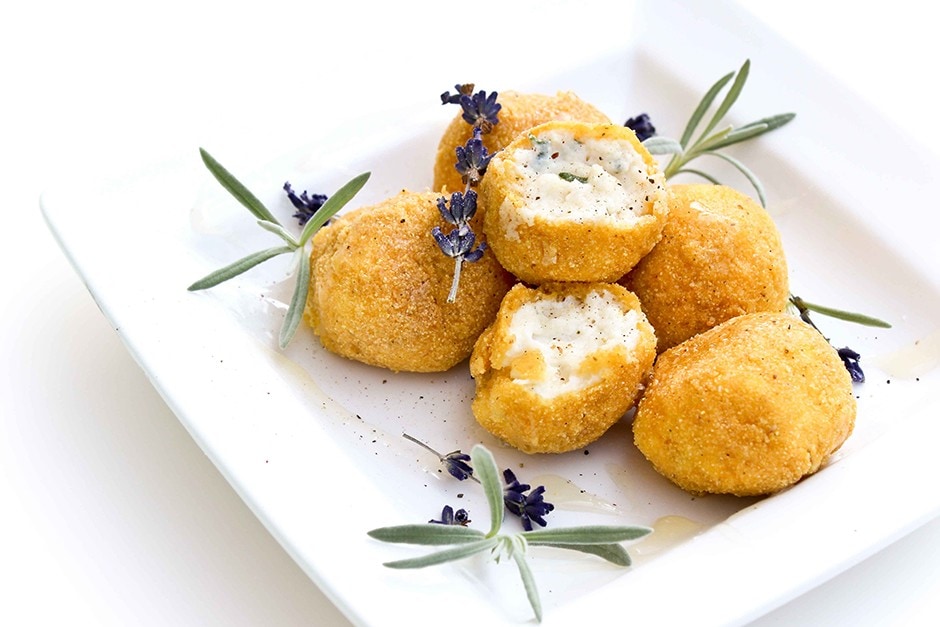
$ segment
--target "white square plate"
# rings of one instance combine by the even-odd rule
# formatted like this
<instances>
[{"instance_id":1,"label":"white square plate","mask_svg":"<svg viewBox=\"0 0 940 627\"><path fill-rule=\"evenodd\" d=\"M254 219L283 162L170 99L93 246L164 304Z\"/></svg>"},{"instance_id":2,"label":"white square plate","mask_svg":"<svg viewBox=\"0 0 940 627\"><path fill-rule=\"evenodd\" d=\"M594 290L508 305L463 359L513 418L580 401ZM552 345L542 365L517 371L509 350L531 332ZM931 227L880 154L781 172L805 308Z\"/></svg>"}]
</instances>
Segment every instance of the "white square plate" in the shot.
<instances>
[{"instance_id":1,"label":"white square plate","mask_svg":"<svg viewBox=\"0 0 940 627\"><path fill-rule=\"evenodd\" d=\"M324 351L304 327L287 351L276 350L276 336L289 294L285 262L273 261L205 293L188 293L185 287L204 274L275 241L203 170L194 146L191 157L100 184L50 189L42 198L43 211L54 233L106 316L187 429L276 538L355 624L431 624L459 612L461 622L487 624L529 621L530 611L513 565L474 561L417 571L390 571L381 562L418 553L372 541L365 534L373 527L429 520L447 503L485 520L486 502L475 484L455 482L440 472L435 459L400 436L406 431L444 452L483 442L527 483L547 485L551 525L598 523L650 525L657 533L630 547L636 564L623 570L588 557L533 549L531 562L546 611L545 624L568 624L623 615L638 624L735 623L755 618L870 554L940 512L940 456L936 455L940 345L940 254L919 210L938 165L826 76L733 7L711 6L706 21L698 8L652 2L641 5L633 40L610 54L533 83L516 76L513 83L480 88L550 92L571 89L618 121L646 110L662 133L676 137L701 94L716 78L752 59L752 77L731 117L736 124L786 110L799 113L794 123L735 152L761 176L788 254L793 292L810 300L889 319L895 328L875 331L816 316L834 344L861 351L869 381L857 387L859 414L855 433L822 472L769 499L693 498L657 475L634 448L626 420L588 449L558 456L526 456L501 446L477 426L468 409L473 387L465 364L441 375L394 374L338 358ZM352 205L374 202L404 188L429 187L434 149L452 110L432 105L394 126L340 129L237 176L288 224L292 210L280 190L285 179L301 189L330 192L360 171L371 170L374 176ZM120 221L132 236L117 240L99 225ZM733 186L752 191L736 174L716 169Z\"/></svg>"}]
</instances>

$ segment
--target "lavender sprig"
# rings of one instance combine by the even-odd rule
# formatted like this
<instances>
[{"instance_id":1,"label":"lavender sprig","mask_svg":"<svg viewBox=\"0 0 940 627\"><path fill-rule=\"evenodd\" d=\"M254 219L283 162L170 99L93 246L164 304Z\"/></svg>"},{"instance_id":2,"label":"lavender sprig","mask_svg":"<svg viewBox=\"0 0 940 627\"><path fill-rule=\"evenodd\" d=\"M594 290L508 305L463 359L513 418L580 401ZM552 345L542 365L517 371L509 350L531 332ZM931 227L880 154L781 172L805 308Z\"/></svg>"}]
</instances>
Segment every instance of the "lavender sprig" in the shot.
<instances>
[{"instance_id":1,"label":"lavender sprig","mask_svg":"<svg viewBox=\"0 0 940 627\"><path fill-rule=\"evenodd\" d=\"M631 559L627 551L620 543L640 538L652 532L651 528L636 526L583 526L546 530L530 530L514 533L501 533L504 516L504 491L499 478L499 472L492 454L483 445L475 445L471 451L470 456L484 490L490 510L490 529L485 532L461 525L415 524L377 528L368 532L369 536L382 542L447 547L419 557L385 562L386 567L397 569L412 569L447 563L487 552L498 564L503 557L514 561L520 574L527 597L537 621L541 622L543 616L540 598L533 573L526 559L529 546L546 546L582 552L599 557L620 566L630 566Z\"/></svg>"},{"instance_id":2,"label":"lavender sprig","mask_svg":"<svg viewBox=\"0 0 940 627\"><path fill-rule=\"evenodd\" d=\"M293 337L301 320L309 288L310 266L310 254L307 246L315 232L354 197L370 177L370 172L363 173L349 181L328 199L323 202L304 222L303 228L298 238L291 234L264 205L261 201L206 151L200 148L200 153L203 163L218 182L257 218L259 226L281 238L285 244L253 253L207 275L189 286L188 291L197 291L210 288L235 277L269 259L282 254L293 253L297 270L293 294L279 336L279 345L281 349L285 348ZM290 188L285 183L285 190ZM302 200L305 193L297 200Z\"/></svg>"},{"instance_id":3,"label":"lavender sprig","mask_svg":"<svg viewBox=\"0 0 940 627\"><path fill-rule=\"evenodd\" d=\"M470 478L478 481L473 475L473 469L468 463L471 457L459 450L443 455L423 442L406 433L402 436L420 446L431 453L436 456L448 472L456 479L462 481Z\"/></svg>"},{"instance_id":4,"label":"lavender sprig","mask_svg":"<svg viewBox=\"0 0 940 627\"><path fill-rule=\"evenodd\" d=\"M667 179L676 174L685 172L699 176L713 183L719 182L711 175L698 169L687 168L688 164L699 157L708 155L720 158L730 164L747 178L757 193L762 206L766 206L765 191L759 179L742 161L718 150L764 134L787 124L796 116L793 112L769 116L737 128L729 124L717 131L714 130L723 120L742 92L749 75L750 61L746 60L738 71L727 74L720 79L709 89L692 114L680 139L676 140L658 136L651 136L643 141L644 146L653 154L673 154L672 158L663 171ZM734 80L725 96L694 143L691 139L719 94L732 79ZM643 126L653 127L647 118Z\"/></svg>"},{"instance_id":5,"label":"lavender sprig","mask_svg":"<svg viewBox=\"0 0 940 627\"><path fill-rule=\"evenodd\" d=\"M476 246L476 237L469 223L476 211L477 203L477 195L475 191L469 189L466 193L454 192L449 201L442 196L438 201L438 208L445 221L455 226L449 233L444 234L440 227L435 226L431 233L442 252L455 260L455 269L447 301L451 303L455 302L460 280L462 266L463 262L474 262L482 258L485 248L484 242Z\"/></svg>"},{"instance_id":6,"label":"lavender sprig","mask_svg":"<svg viewBox=\"0 0 940 627\"><path fill-rule=\"evenodd\" d=\"M497 92L487 94L484 90L473 94L474 84L468 83L455 85L456 93L444 92L441 96L442 104L459 104L463 110L463 119L473 127L472 135L465 145L457 147L455 167L460 174L465 186L463 193L454 192L449 200L442 196L438 201L438 207L444 220L457 227L445 234L440 227L434 227L431 233L441 251L456 262L451 286L447 299L448 304L455 302L459 286L463 262L476 262L482 257L486 248L485 243L476 244L476 237L469 223L476 210L477 194L471 189L480 182L492 157L483 144L482 133L488 133L498 122L498 114L502 106L496 102Z\"/></svg>"}]
</instances>

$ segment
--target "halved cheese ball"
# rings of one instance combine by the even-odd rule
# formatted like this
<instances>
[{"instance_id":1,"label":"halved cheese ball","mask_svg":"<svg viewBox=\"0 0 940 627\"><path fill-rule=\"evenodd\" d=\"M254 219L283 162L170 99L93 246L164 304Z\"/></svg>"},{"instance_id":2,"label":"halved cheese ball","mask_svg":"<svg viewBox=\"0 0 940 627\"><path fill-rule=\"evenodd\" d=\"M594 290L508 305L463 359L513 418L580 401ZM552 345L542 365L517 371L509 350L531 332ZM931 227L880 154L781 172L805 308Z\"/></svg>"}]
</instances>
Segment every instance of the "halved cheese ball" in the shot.
<instances>
[{"instance_id":1,"label":"halved cheese ball","mask_svg":"<svg viewBox=\"0 0 940 627\"><path fill-rule=\"evenodd\" d=\"M500 150L525 130L552 120L579 120L587 122L610 123L610 119L597 108L581 99L572 92L559 92L555 95L533 94L506 91L498 93L497 101L501 106L498 116L498 122L491 131L482 136L484 145L490 154ZM472 136L472 126L462 118L462 114L458 113L447 127L440 140L434 166L434 190L446 189L451 192L463 190L465 186L459 173L455 168L457 146L464 146Z\"/></svg>"},{"instance_id":2,"label":"halved cheese ball","mask_svg":"<svg viewBox=\"0 0 940 627\"><path fill-rule=\"evenodd\" d=\"M655 328L661 352L728 319L747 313L784 311L789 295L788 270L779 231L768 213L750 197L730 187L710 184L672 185L667 190L669 213L660 241L621 282L637 295L650 322Z\"/></svg>"},{"instance_id":3,"label":"halved cheese ball","mask_svg":"<svg viewBox=\"0 0 940 627\"><path fill-rule=\"evenodd\" d=\"M734 318L659 355L652 377L637 410L633 425L635 444L661 474L689 492L732 494L742 496L776 493L817 470L852 432L857 410L850 376L835 351L819 332L789 313L755 313Z\"/></svg>"},{"instance_id":4,"label":"halved cheese ball","mask_svg":"<svg viewBox=\"0 0 940 627\"><path fill-rule=\"evenodd\" d=\"M558 284L533 289L519 284L513 287L502 302L496 321L479 337L469 364L477 387L472 410L478 422L489 432L514 447L528 453L563 452L583 447L599 438L634 405L655 359L655 336L641 311L636 297L618 284Z\"/></svg>"},{"instance_id":5,"label":"halved cheese ball","mask_svg":"<svg viewBox=\"0 0 940 627\"><path fill-rule=\"evenodd\" d=\"M396 196L338 217L314 235L311 256L311 278L304 316L326 349L350 359L396 371L432 372L448 370L468 357L479 334L493 321L502 298L515 281L487 251L479 261L464 263L455 303L446 302L454 271L454 260L442 254L431 234L432 227L453 228L444 224L436 205L439 193L403 191Z\"/></svg>"},{"instance_id":6,"label":"halved cheese ball","mask_svg":"<svg viewBox=\"0 0 940 627\"><path fill-rule=\"evenodd\" d=\"M487 241L503 266L524 281L535 284L553 281L592 282L615 282L628 272L659 240L668 210L665 198L664 179L656 163L631 130L623 126L577 122L549 122L526 131L493 158L479 188L484 211L484 229Z\"/></svg>"}]
</instances>

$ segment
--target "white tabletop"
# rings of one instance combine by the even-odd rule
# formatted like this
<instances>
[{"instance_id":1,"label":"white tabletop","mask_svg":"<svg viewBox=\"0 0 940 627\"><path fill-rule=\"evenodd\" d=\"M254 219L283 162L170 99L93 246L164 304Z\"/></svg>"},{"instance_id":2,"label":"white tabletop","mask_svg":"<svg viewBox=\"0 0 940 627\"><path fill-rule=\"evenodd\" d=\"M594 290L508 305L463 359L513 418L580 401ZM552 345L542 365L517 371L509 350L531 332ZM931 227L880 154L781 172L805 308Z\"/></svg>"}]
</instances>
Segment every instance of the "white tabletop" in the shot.
<instances>
[{"instance_id":1,"label":"white tabletop","mask_svg":"<svg viewBox=\"0 0 940 627\"><path fill-rule=\"evenodd\" d=\"M434 80L445 85L472 74L474 46L498 45L499 12L470 3L383 3L380 8L352 1L328 9L278 0L248 8L207 0L136 3L96 0L79 3L42 0L5 9L0 26L0 188L4 218L0 235L5 306L0 311L0 501L3 505L0 551L0 625L344 625L349 624L266 531L193 442L127 352L52 239L40 216L37 199L43 189L75 173L91 178L143 158L158 161L202 144L237 157L246 145L270 154L302 124L330 125L366 111L371 100L396 98L396 87L430 63L428 57L452 57L454 72ZM905 130L933 146L940 145L940 128L935 101L924 86L934 82L940 50L932 24L915 2L906 0L866 13L831 0L757 6L753 11ZM940 622L940 520L935 520L755 622L761 626L803 624L908 625ZM563 15L586 12L586 3L528 2ZM481 20L476 36L455 26L460 8ZM319 87L345 84L341 108ZM102 225L120 234L120 225Z\"/></svg>"}]
</instances>

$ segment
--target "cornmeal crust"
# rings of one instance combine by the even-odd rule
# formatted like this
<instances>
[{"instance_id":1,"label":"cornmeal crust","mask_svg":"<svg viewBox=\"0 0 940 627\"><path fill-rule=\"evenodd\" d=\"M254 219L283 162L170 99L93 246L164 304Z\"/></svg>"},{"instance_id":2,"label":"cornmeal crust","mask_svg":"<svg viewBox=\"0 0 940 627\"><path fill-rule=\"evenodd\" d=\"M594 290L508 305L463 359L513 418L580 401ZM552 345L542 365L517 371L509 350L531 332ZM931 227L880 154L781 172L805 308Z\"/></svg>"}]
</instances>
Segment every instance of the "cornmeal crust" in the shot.
<instances>
[{"instance_id":1,"label":"cornmeal crust","mask_svg":"<svg viewBox=\"0 0 940 627\"><path fill-rule=\"evenodd\" d=\"M850 377L836 352L820 333L793 315L782 313L755 313L734 318L659 355L652 377L637 410L633 425L635 443L656 469L685 490L695 493L723 493L743 496L768 494L784 489L817 470L853 431L857 407Z\"/></svg>"},{"instance_id":2,"label":"cornmeal crust","mask_svg":"<svg viewBox=\"0 0 940 627\"><path fill-rule=\"evenodd\" d=\"M544 285L536 289L518 284L512 288L502 303L496 320L478 339L469 366L477 387L472 409L478 422L495 436L527 453L564 452L582 447L598 439L633 406L646 380L655 357L655 338L652 328L645 320L635 296L617 284L567 284ZM585 378L585 384L547 397L533 389L533 383L552 385L544 356L535 350L513 351L515 338L511 330L514 316L526 304L550 301L584 302L593 293L613 303L617 314L630 317L632 327L631 338L623 345L611 346L591 352L576 366L575 374ZM555 337L553 349L562 350L567 338ZM586 326L593 324L590 319L573 321Z\"/></svg>"},{"instance_id":3,"label":"cornmeal crust","mask_svg":"<svg viewBox=\"0 0 940 627\"><path fill-rule=\"evenodd\" d=\"M455 303L446 302L454 270L454 260L442 254L430 232L437 225L446 232L453 228L443 222L436 205L439 193L404 191L384 201L343 215L321 229L313 238L310 287L303 317L328 350L348 358L397 371L431 372L448 370L468 357L479 334L494 318L503 296L515 281L488 250L480 261L464 263Z\"/></svg>"}]
</instances>

